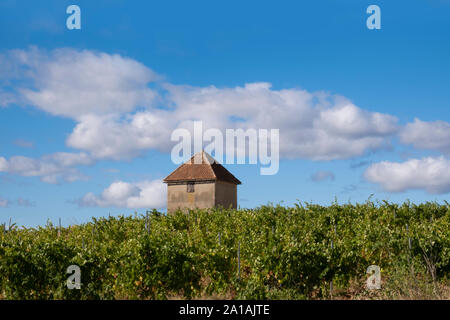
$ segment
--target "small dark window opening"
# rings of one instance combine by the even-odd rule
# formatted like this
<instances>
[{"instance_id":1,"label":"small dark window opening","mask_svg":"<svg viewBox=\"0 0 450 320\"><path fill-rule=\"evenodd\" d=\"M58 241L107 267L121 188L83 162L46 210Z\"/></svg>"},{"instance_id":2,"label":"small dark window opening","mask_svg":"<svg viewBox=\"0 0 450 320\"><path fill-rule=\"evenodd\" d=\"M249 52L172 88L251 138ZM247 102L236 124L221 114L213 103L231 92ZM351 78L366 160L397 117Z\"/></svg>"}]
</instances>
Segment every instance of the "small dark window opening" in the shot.
<instances>
[{"instance_id":1,"label":"small dark window opening","mask_svg":"<svg viewBox=\"0 0 450 320\"><path fill-rule=\"evenodd\" d=\"M188 182L187 185L187 192L189 193L193 193L195 191L194 186L194 182Z\"/></svg>"}]
</instances>

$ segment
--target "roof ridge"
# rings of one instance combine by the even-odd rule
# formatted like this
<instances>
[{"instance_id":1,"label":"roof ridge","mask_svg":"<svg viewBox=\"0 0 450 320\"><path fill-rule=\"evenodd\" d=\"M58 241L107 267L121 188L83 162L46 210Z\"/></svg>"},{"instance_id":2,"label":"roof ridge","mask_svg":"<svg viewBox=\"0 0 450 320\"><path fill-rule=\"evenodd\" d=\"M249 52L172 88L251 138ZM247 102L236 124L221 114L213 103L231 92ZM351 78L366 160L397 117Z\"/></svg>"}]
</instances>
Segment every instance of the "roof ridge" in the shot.
<instances>
[{"instance_id":1,"label":"roof ridge","mask_svg":"<svg viewBox=\"0 0 450 320\"><path fill-rule=\"evenodd\" d=\"M209 169L212 173L216 180L218 179L218 178L212 166L213 163L216 163L214 162L212 163L207 163L207 165Z\"/></svg>"},{"instance_id":2,"label":"roof ridge","mask_svg":"<svg viewBox=\"0 0 450 320\"><path fill-rule=\"evenodd\" d=\"M238 184L242 183L220 163L218 162L206 152L203 150L195 154L187 161L178 167L163 180L164 182L177 181L201 181L208 180L223 181ZM200 156L202 161L198 164L195 160ZM191 166L196 165L198 166Z\"/></svg>"},{"instance_id":3,"label":"roof ridge","mask_svg":"<svg viewBox=\"0 0 450 320\"><path fill-rule=\"evenodd\" d=\"M216 159L213 158L213 157L203 150L199 152L198 152L191 156L189 160L187 160L184 164L208 164L210 165L214 163L218 163ZM194 160L198 159L199 156L201 160L201 162L200 163L196 163L196 161Z\"/></svg>"}]
</instances>

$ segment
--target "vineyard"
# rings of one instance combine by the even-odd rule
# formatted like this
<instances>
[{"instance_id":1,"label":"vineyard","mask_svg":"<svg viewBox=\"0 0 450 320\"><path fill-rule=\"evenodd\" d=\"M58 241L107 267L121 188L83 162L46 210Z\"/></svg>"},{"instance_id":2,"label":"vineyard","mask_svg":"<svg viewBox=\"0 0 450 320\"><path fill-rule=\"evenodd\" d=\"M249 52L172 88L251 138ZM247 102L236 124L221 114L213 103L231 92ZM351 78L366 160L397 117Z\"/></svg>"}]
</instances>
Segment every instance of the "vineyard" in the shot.
<instances>
[{"instance_id":1,"label":"vineyard","mask_svg":"<svg viewBox=\"0 0 450 320\"><path fill-rule=\"evenodd\" d=\"M253 209L228 210L220 209L198 210L170 215L163 214L154 210L143 215L124 216L93 219L89 223L62 228L49 222L45 227L27 228L4 224L0 226L0 297L4 299L172 299L213 298L236 299L319 299L342 298L447 298L450 279L450 207L448 203L442 204L433 203L419 204L404 203L400 205L367 201L367 203L323 206L307 203L288 207L269 205ZM371 291L365 288L366 270L371 264L381 267L381 289ZM67 289L67 269L69 265L78 265L81 271L81 289ZM420 296L413 296L411 291L420 292Z\"/></svg>"}]
</instances>

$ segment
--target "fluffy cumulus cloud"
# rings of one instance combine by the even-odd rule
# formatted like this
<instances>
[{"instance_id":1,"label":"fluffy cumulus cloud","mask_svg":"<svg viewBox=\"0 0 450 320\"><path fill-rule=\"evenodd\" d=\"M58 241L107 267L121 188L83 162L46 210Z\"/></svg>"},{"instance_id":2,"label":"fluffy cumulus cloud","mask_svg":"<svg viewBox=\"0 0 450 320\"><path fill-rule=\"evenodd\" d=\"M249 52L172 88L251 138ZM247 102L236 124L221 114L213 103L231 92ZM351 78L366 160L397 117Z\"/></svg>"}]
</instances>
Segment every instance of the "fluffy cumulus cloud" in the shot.
<instances>
[{"instance_id":1,"label":"fluffy cumulus cloud","mask_svg":"<svg viewBox=\"0 0 450 320\"><path fill-rule=\"evenodd\" d=\"M450 160L440 157L428 157L421 159L413 159L399 163L386 161L370 165L364 173L364 177L369 181L380 185L383 190L390 192L400 192L412 189L422 189L431 194L444 194L450 192Z\"/></svg>"},{"instance_id":2,"label":"fluffy cumulus cloud","mask_svg":"<svg viewBox=\"0 0 450 320\"><path fill-rule=\"evenodd\" d=\"M328 180L334 180L335 178L335 176L333 172L329 171L318 171L311 175L311 180L315 182L318 182Z\"/></svg>"},{"instance_id":3,"label":"fluffy cumulus cloud","mask_svg":"<svg viewBox=\"0 0 450 320\"><path fill-rule=\"evenodd\" d=\"M344 159L361 155L370 150L374 150L388 146L388 140L397 130L396 118L389 115L363 110L345 98L322 92L310 92L296 88L273 90L269 82L252 83L230 88L218 88L214 86L198 87L161 83L158 75L138 61L115 54L110 54L86 50L62 49L46 51L34 47L27 50L13 50L1 55L0 79L6 88L0 96L0 106L13 102L31 105L55 115L70 117L77 122L66 143L71 147L89 152L96 158L122 159L133 157L148 149L170 150L174 143L170 141L170 133L177 128L189 127L194 120L202 120L205 128L280 129L280 151L282 157L321 160ZM158 90L148 87L152 82L156 82Z\"/></svg>"},{"instance_id":4,"label":"fluffy cumulus cloud","mask_svg":"<svg viewBox=\"0 0 450 320\"><path fill-rule=\"evenodd\" d=\"M448 155L450 155L450 123L442 121L425 122L416 118L414 122L406 125L400 133L400 138L403 143L412 144L416 148L421 149L436 150Z\"/></svg>"},{"instance_id":5,"label":"fluffy cumulus cloud","mask_svg":"<svg viewBox=\"0 0 450 320\"><path fill-rule=\"evenodd\" d=\"M157 209L165 207L166 203L166 185L160 180L156 180L152 181L144 181L135 183L131 183L120 181L114 182L99 195L96 195L92 193L87 193L84 197L77 201L80 206L93 207L108 207L131 208L155 208Z\"/></svg>"},{"instance_id":6,"label":"fluffy cumulus cloud","mask_svg":"<svg viewBox=\"0 0 450 320\"><path fill-rule=\"evenodd\" d=\"M113 159L117 160L130 158L137 155L144 150L153 149L158 149L164 151L170 150L170 137L173 127L171 124L171 115L164 111L160 110L152 112L140 112L122 117L111 115L100 116L96 115L89 115L82 117L67 140L67 145L73 148L88 151L96 158L101 159Z\"/></svg>"},{"instance_id":7,"label":"fluffy cumulus cloud","mask_svg":"<svg viewBox=\"0 0 450 320\"><path fill-rule=\"evenodd\" d=\"M64 116L76 119L83 115L92 114L122 113L131 111L140 106L150 106L155 99L156 93L148 87L149 83L155 81L157 77L155 73L137 61L114 54L114 55L86 50L62 49L47 52L33 47L28 50L12 50L0 56L0 62L4 63L4 67L0 67L0 79L7 88L12 80L16 80L11 91L0 93L0 105L17 102L34 106L54 115Z\"/></svg>"},{"instance_id":8,"label":"fluffy cumulus cloud","mask_svg":"<svg viewBox=\"0 0 450 320\"><path fill-rule=\"evenodd\" d=\"M186 128L192 132L192 122L199 120L203 122L204 130L215 127L225 133L225 129L280 129L280 148L281 156L289 158L300 158L320 160L345 159L361 155L370 150L374 150L388 146L388 138L397 131L396 118L389 115L366 111L354 105L347 99L321 92L312 93L299 89L272 90L270 83L253 83L240 87L228 88L177 86L165 84L165 102L168 108L147 110L122 117L93 115L82 117L67 141L69 146L93 153L95 157L119 159L129 157L147 149L170 150L174 143L170 141L170 133L177 128Z\"/></svg>"},{"instance_id":9,"label":"fluffy cumulus cloud","mask_svg":"<svg viewBox=\"0 0 450 320\"><path fill-rule=\"evenodd\" d=\"M57 183L61 181L70 182L86 178L74 167L82 165L89 165L93 164L92 158L85 153L70 153L60 152L55 154L46 155L38 159L21 156L16 156L6 159L4 157L0 157L0 172L6 172L11 174L15 174L28 177L39 177L43 182L52 183Z\"/></svg>"},{"instance_id":10,"label":"fluffy cumulus cloud","mask_svg":"<svg viewBox=\"0 0 450 320\"><path fill-rule=\"evenodd\" d=\"M386 138L395 133L397 129L395 117L384 114L369 112L357 107L347 99L322 92L311 93L297 88L290 89L274 90L269 83L251 83L243 87L227 88L217 88L213 86L204 88L167 85L167 89L174 108L173 114L178 119L197 119L202 120L209 126L221 129L226 128L249 128L280 129L280 155L289 158L303 158L315 160L322 160L343 159L361 155L367 151L381 148L387 145Z\"/></svg>"}]
</instances>

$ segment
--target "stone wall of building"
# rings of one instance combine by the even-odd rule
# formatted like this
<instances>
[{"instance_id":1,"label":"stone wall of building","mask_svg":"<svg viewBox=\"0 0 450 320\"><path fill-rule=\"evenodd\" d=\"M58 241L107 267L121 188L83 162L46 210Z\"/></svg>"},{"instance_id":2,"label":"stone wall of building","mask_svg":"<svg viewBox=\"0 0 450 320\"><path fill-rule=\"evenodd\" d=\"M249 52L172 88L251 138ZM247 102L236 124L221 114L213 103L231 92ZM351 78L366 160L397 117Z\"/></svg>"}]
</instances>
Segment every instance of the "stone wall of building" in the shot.
<instances>
[{"instance_id":1,"label":"stone wall of building","mask_svg":"<svg viewBox=\"0 0 450 320\"><path fill-rule=\"evenodd\" d=\"M178 209L190 209L199 208L201 209L214 207L215 203L215 182L211 182L207 183L195 183L194 188L194 192L188 193L187 190L187 184L168 184L168 205L167 209L169 213Z\"/></svg>"},{"instance_id":2,"label":"stone wall of building","mask_svg":"<svg viewBox=\"0 0 450 320\"><path fill-rule=\"evenodd\" d=\"M215 206L221 206L225 208L237 208L237 185L231 183L219 181L216 182L215 191Z\"/></svg>"}]
</instances>

